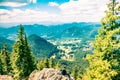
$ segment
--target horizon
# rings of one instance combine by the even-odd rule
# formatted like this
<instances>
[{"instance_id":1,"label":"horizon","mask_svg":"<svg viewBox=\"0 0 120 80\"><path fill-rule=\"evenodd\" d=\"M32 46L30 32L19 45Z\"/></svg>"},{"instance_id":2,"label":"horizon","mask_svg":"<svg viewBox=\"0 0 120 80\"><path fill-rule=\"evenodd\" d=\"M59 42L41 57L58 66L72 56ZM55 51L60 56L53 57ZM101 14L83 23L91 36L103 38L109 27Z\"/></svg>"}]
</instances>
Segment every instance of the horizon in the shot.
<instances>
[{"instance_id":1,"label":"horizon","mask_svg":"<svg viewBox=\"0 0 120 80\"><path fill-rule=\"evenodd\" d=\"M4 27L15 26L13 25L24 24L35 24L50 25L63 24L77 22L100 22L100 19L105 15L104 12L107 8L107 6L106 5L109 0L95 0L94 2L90 0L63 0L65 1L59 0L25 0L21 1L13 0L4 0L0 1L0 25Z\"/></svg>"},{"instance_id":2,"label":"horizon","mask_svg":"<svg viewBox=\"0 0 120 80\"><path fill-rule=\"evenodd\" d=\"M100 24L100 22L73 22L69 23L65 23L53 24L48 24L36 23L30 24L32 23L24 23L22 24L23 26L26 25L40 25L49 27L50 26L56 26L60 25L73 24L79 24L83 23L88 24L89 23L96 24ZM19 26L20 24L14 24L16 23L11 24L13 23L1 24L0 22L0 28L7 28Z\"/></svg>"}]
</instances>

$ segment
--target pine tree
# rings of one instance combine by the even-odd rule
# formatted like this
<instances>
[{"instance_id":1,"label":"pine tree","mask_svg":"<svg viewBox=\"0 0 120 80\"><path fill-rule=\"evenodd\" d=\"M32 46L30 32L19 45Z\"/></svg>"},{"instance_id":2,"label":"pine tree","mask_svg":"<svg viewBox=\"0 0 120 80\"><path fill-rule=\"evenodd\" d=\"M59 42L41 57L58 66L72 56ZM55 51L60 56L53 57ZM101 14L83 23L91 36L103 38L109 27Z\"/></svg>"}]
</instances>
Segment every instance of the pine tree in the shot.
<instances>
[{"instance_id":1,"label":"pine tree","mask_svg":"<svg viewBox=\"0 0 120 80\"><path fill-rule=\"evenodd\" d=\"M44 60L43 67L45 68L49 68L49 62L48 58L45 58Z\"/></svg>"},{"instance_id":2,"label":"pine tree","mask_svg":"<svg viewBox=\"0 0 120 80\"><path fill-rule=\"evenodd\" d=\"M44 68L43 65L44 64L43 60L39 60L41 61L38 61L37 65L37 69L40 70L42 70Z\"/></svg>"},{"instance_id":3,"label":"pine tree","mask_svg":"<svg viewBox=\"0 0 120 80\"><path fill-rule=\"evenodd\" d=\"M0 74L3 74L3 64L1 58L1 54L0 56Z\"/></svg>"},{"instance_id":4,"label":"pine tree","mask_svg":"<svg viewBox=\"0 0 120 80\"><path fill-rule=\"evenodd\" d=\"M44 59L43 59L39 61L38 61L37 65L37 69L40 70L42 70L44 68L54 68L54 59L52 58L50 59L46 58Z\"/></svg>"},{"instance_id":5,"label":"pine tree","mask_svg":"<svg viewBox=\"0 0 120 80\"><path fill-rule=\"evenodd\" d=\"M60 69L61 68L60 65L60 61L58 61L55 67L56 69Z\"/></svg>"},{"instance_id":6,"label":"pine tree","mask_svg":"<svg viewBox=\"0 0 120 80\"><path fill-rule=\"evenodd\" d=\"M49 63L49 67L52 68L54 67L54 59L52 58L50 58Z\"/></svg>"},{"instance_id":7,"label":"pine tree","mask_svg":"<svg viewBox=\"0 0 120 80\"><path fill-rule=\"evenodd\" d=\"M4 44L0 54L1 55L1 59L3 68L3 74L5 75L10 73L11 69L10 58L10 54L7 50L6 44Z\"/></svg>"},{"instance_id":8,"label":"pine tree","mask_svg":"<svg viewBox=\"0 0 120 80\"><path fill-rule=\"evenodd\" d=\"M24 70L25 74L24 72L25 76L28 76L35 68L36 70L36 67L35 58L34 58L29 46L27 40L26 34L25 33L24 44L25 45L24 49L25 57L24 55L25 62L27 61L27 65L26 62L24 65Z\"/></svg>"},{"instance_id":9,"label":"pine tree","mask_svg":"<svg viewBox=\"0 0 120 80\"><path fill-rule=\"evenodd\" d=\"M120 7L118 4L120 3L114 0L110 0L110 3L108 5L108 9L109 10L105 11L106 15L101 21L101 25L102 25L97 36L96 35L96 40L93 44L94 48L93 55L88 55L86 59L88 60L90 65L88 69L86 71L85 75L83 76L83 80L119 80L120 78L120 48L120 40L118 36L120 35L120 26L119 19L120 19L118 15L117 14L118 11L120 11L119 9Z\"/></svg>"},{"instance_id":10,"label":"pine tree","mask_svg":"<svg viewBox=\"0 0 120 80\"><path fill-rule=\"evenodd\" d=\"M14 79L18 79L16 80L22 79L28 76L36 67L35 61L29 46L28 45L26 36L22 25L20 25L20 28L18 34L18 39L14 44L11 56L11 60L12 66L13 72L12 70L13 74Z\"/></svg>"}]
</instances>

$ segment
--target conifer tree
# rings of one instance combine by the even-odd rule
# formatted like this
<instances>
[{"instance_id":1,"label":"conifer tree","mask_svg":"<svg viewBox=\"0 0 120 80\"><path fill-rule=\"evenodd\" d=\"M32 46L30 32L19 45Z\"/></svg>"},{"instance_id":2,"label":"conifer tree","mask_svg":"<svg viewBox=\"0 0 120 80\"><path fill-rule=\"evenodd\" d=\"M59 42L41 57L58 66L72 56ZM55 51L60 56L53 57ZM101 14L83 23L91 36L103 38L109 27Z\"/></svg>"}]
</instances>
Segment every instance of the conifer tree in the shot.
<instances>
[{"instance_id":1,"label":"conifer tree","mask_svg":"<svg viewBox=\"0 0 120 80\"><path fill-rule=\"evenodd\" d=\"M10 58L10 54L7 50L6 44L4 44L0 54L1 55L1 59L3 68L3 74L5 75L10 73L11 69Z\"/></svg>"},{"instance_id":2,"label":"conifer tree","mask_svg":"<svg viewBox=\"0 0 120 80\"><path fill-rule=\"evenodd\" d=\"M52 68L54 67L54 59L52 58L50 58L49 63L49 67Z\"/></svg>"},{"instance_id":3,"label":"conifer tree","mask_svg":"<svg viewBox=\"0 0 120 80\"><path fill-rule=\"evenodd\" d=\"M101 21L101 25L102 25L97 36L96 35L96 40L93 44L94 48L93 55L88 55L86 59L88 60L90 65L88 69L86 71L85 75L83 76L83 80L119 80L120 78L120 48L120 37L119 39L120 31L120 25L119 21L120 19L118 15L117 15L120 10L118 9L120 9L120 5L118 5L120 2L116 2L115 0L110 0L109 4L108 5L108 9L109 10L105 11L106 15Z\"/></svg>"},{"instance_id":4,"label":"conifer tree","mask_svg":"<svg viewBox=\"0 0 120 80\"><path fill-rule=\"evenodd\" d=\"M44 68L53 68L54 66L54 59L52 58L50 59L47 58L43 59L39 61L38 61L37 65L37 69L40 70L42 70Z\"/></svg>"},{"instance_id":5,"label":"conifer tree","mask_svg":"<svg viewBox=\"0 0 120 80\"><path fill-rule=\"evenodd\" d=\"M36 67L35 61L29 46L28 45L26 36L22 25L20 25L20 28L18 34L18 39L14 44L11 56L11 60L12 66L13 72L12 70L13 74L14 79L19 80L20 78L20 80L28 76Z\"/></svg>"},{"instance_id":6,"label":"conifer tree","mask_svg":"<svg viewBox=\"0 0 120 80\"><path fill-rule=\"evenodd\" d=\"M35 68L36 70L36 67L35 58L34 58L29 46L27 40L26 34L25 33L24 44L24 49L25 57L24 55L25 62L27 61L27 65L26 62L24 65L24 71L25 73L24 72L25 76L28 76Z\"/></svg>"},{"instance_id":7,"label":"conifer tree","mask_svg":"<svg viewBox=\"0 0 120 80\"><path fill-rule=\"evenodd\" d=\"M45 58L44 61L43 67L45 68L49 68L49 62L48 58Z\"/></svg>"},{"instance_id":8,"label":"conifer tree","mask_svg":"<svg viewBox=\"0 0 120 80\"><path fill-rule=\"evenodd\" d=\"M3 74L3 64L1 58L1 54L0 56L0 74Z\"/></svg>"},{"instance_id":9,"label":"conifer tree","mask_svg":"<svg viewBox=\"0 0 120 80\"><path fill-rule=\"evenodd\" d=\"M56 69L60 69L60 61L58 61L55 67Z\"/></svg>"},{"instance_id":10,"label":"conifer tree","mask_svg":"<svg viewBox=\"0 0 120 80\"><path fill-rule=\"evenodd\" d=\"M38 61L37 65L37 69L40 70L42 70L44 68L43 65L44 64L43 60L39 60L41 61Z\"/></svg>"}]
</instances>

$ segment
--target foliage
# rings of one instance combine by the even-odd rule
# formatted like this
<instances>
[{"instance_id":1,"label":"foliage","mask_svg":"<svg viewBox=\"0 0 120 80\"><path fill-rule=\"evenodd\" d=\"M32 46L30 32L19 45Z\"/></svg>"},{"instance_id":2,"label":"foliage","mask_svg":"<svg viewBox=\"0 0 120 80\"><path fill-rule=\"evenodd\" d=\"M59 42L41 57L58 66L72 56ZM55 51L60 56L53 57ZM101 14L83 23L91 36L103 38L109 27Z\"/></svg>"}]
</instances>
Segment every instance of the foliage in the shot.
<instances>
[{"instance_id":1,"label":"foliage","mask_svg":"<svg viewBox=\"0 0 120 80\"><path fill-rule=\"evenodd\" d=\"M50 58L46 58L39 60L37 64L37 68L38 70L42 70L44 68L55 68L55 59L52 58L48 59Z\"/></svg>"},{"instance_id":2,"label":"foliage","mask_svg":"<svg viewBox=\"0 0 120 80\"><path fill-rule=\"evenodd\" d=\"M110 3L108 5L108 9L109 10L105 11L106 15L101 21L102 26L99 31L98 35L96 37L96 41L97 42L93 43L94 48L93 55L88 55L86 59L88 60L90 65L89 68L86 69L86 74L84 74L83 79L84 80L118 80L120 79L119 74L120 76L120 40L118 36L120 35L120 28L119 19L120 19L118 15L116 14L119 10L118 9L120 3L119 3L114 0L110 0Z\"/></svg>"},{"instance_id":3,"label":"foliage","mask_svg":"<svg viewBox=\"0 0 120 80\"><path fill-rule=\"evenodd\" d=\"M43 67L45 68L49 68L49 63L48 58L45 58L44 61Z\"/></svg>"},{"instance_id":4,"label":"foliage","mask_svg":"<svg viewBox=\"0 0 120 80\"><path fill-rule=\"evenodd\" d=\"M24 32L23 26L21 24L20 27L18 34L18 39L15 43L13 47L13 50L11 56L11 62L13 71L12 69L12 71L14 79L18 79L16 80L21 79L27 77L36 67L35 61L29 46L28 45L26 35Z\"/></svg>"},{"instance_id":5,"label":"foliage","mask_svg":"<svg viewBox=\"0 0 120 80\"><path fill-rule=\"evenodd\" d=\"M7 51L6 44L4 44L0 54L1 55L1 59L3 68L3 73L1 73L5 75L10 73L11 71L10 56L10 53Z\"/></svg>"},{"instance_id":6,"label":"foliage","mask_svg":"<svg viewBox=\"0 0 120 80\"><path fill-rule=\"evenodd\" d=\"M50 58L49 62L49 66L50 68L54 68L55 65L54 60L53 58Z\"/></svg>"},{"instance_id":7,"label":"foliage","mask_svg":"<svg viewBox=\"0 0 120 80\"><path fill-rule=\"evenodd\" d=\"M0 56L0 74L3 74L3 64L1 58L1 54Z\"/></svg>"},{"instance_id":8,"label":"foliage","mask_svg":"<svg viewBox=\"0 0 120 80\"><path fill-rule=\"evenodd\" d=\"M75 66L74 68L73 66L72 75L73 76L75 80L77 79L77 74L78 76L77 72L78 74L77 70L77 66Z\"/></svg>"},{"instance_id":9,"label":"foliage","mask_svg":"<svg viewBox=\"0 0 120 80\"><path fill-rule=\"evenodd\" d=\"M84 72L83 73L82 69L80 69L77 71L77 75L76 80L82 80L82 79Z\"/></svg>"},{"instance_id":10,"label":"foliage","mask_svg":"<svg viewBox=\"0 0 120 80\"><path fill-rule=\"evenodd\" d=\"M39 60L37 64L37 68L38 70L42 70L44 68L43 65L43 60Z\"/></svg>"},{"instance_id":11,"label":"foliage","mask_svg":"<svg viewBox=\"0 0 120 80\"><path fill-rule=\"evenodd\" d=\"M58 61L54 63L58 63L56 64L56 68L58 64L58 70L59 69L60 69L64 67L66 67L67 72L70 74L71 72L71 75L74 71L74 69L73 69L76 65L77 73L74 74L78 74L79 70L82 71L79 73L84 73L85 72L85 68L88 67L88 62L82 59L78 59L80 60L71 61L61 60L55 60Z\"/></svg>"},{"instance_id":12,"label":"foliage","mask_svg":"<svg viewBox=\"0 0 120 80\"><path fill-rule=\"evenodd\" d=\"M60 61L58 61L55 67L56 69L60 69L61 65L60 66Z\"/></svg>"}]
</instances>

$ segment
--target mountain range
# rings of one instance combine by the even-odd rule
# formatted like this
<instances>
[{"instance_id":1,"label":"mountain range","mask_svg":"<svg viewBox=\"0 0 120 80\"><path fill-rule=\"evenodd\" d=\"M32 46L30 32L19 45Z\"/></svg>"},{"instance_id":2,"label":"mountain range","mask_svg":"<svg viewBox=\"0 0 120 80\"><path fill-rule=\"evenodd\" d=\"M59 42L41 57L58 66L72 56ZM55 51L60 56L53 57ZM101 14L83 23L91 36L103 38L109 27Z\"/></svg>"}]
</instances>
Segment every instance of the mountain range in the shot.
<instances>
[{"instance_id":1,"label":"mountain range","mask_svg":"<svg viewBox=\"0 0 120 80\"><path fill-rule=\"evenodd\" d=\"M24 30L27 34L28 38L28 41L32 51L36 57L42 58L46 57L50 57L54 54L55 54L60 51L56 48L58 47L52 44L53 43L48 42L48 40L52 40L55 41L60 39L61 40L63 39L64 40L68 38L70 39L72 38L76 38L80 39L84 42L88 40L90 40L94 39L95 35L96 35L98 30L100 26L100 24L98 23L90 23L82 22L80 23L73 23L58 25L52 25L48 26L36 24L30 25L22 25L24 26ZM15 26L13 26L8 28L4 28L0 27L0 50L2 47L3 43L7 43L8 49L11 53L12 49L11 50L12 46L17 38L17 32L19 28L19 25Z\"/></svg>"},{"instance_id":2,"label":"mountain range","mask_svg":"<svg viewBox=\"0 0 120 80\"><path fill-rule=\"evenodd\" d=\"M63 38L69 37L72 38L70 37L82 38L86 36L90 36L90 38L95 36L100 25L99 23L94 23L88 22L90 23L82 22L80 23L72 23L66 24L56 25L52 25L48 26L36 24L30 25L23 25L26 33L27 33L28 36L32 34L35 34L42 37L46 39L50 39ZM9 28L1 28L0 26L0 35L3 37L5 37L9 39L14 40L16 39L16 35L19 27L19 25L15 26L13 26Z\"/></svg>"}]
</instances>

